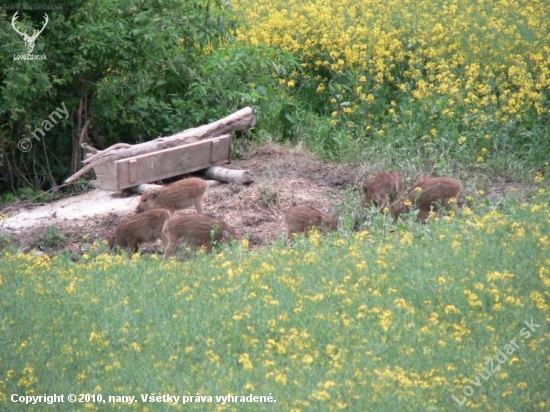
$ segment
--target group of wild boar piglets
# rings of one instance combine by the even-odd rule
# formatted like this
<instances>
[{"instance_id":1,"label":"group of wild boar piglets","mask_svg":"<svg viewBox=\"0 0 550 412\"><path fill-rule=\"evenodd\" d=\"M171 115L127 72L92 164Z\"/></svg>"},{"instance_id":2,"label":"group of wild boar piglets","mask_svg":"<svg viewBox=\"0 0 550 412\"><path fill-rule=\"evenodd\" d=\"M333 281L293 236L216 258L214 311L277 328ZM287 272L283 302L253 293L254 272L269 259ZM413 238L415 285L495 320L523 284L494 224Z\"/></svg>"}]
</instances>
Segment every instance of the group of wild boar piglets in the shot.
<instances>
[{"instance_id":1,"label":"group of wild boar piglets","mask_svg":"<svg viewBox=\"0 0 550 412\"><path fill-rule=\"evenodd\" d=\"M160 188L148 189L142 195L135 214L125 219L117 226L108 239L109 246L113 247L118 246L136 252L141 243L155 240L159 238L163 241L165 258L171 256L180 239L193 248L204 247L209 252L214 241L227 241L235 237L235 231L222 220L203 214L202 204L207 188L207 184L205 180L195 177L191 177ZM194 206L198 214L171 216L176 210L188 208Z\"/></svg>"},{"instance_id":2,"label":"group of wild boar piglets","mask_svg":"<svg viewBox=\"0 0 550 412\"><path fill-rule=\"evenodd\" d=\"M377 175L365 183L362 189L364 194L363 201L363 206L368 207L373 205L384 210L389 210L390 214L396 219L403 213L409 211L410 206L415 205L419 212L417 216L417 220L423 222L428 218L431 211L436 211L441 207L450 209L453 204L457 202L463 191L463 186L460 181L447 177L434 177L429 174L422 174L417 177L412 188L407 193L406 199L397 201L397 199L402 189L402 180L399 174L395 172L384 172Z\"/></svg>"},{"instance_id":3,"label":"group of wild boar piglets","mask_svg":"<svg viewBox=\"0 0 550 412\"><path fill-rule=\"evenodd\" d=\"M206 251L211 251L212 243L218 241L228 241L236 237L235 231L222 220L203 214L202 203L208 186L205 180L195 177L190 177L165 186L145 191L142 195L135 214L123 220L114 230L108 239L109 246L113 247L118 246L136 252L140 244L160 238L164 245L164 258L171 256L179 241L183 241L192 248L205 247ZM418 176L412 189L408 191L406 200L397 200L403 186L401 177L396 172L383 172L364 183L361 189L363 193L363 206L368 207L373 205L384 210L388 210L396 220L401 213L408 211L410 205L415 205L419 209L418 220L423 221L428 218L430 211L442 207L449 208L453 199L458 200L463 190L462 184L457 180L445 177L433 177L427 173ZM285 212L283 218L286 229L285 241L287 245L293 235L302 233L306 235L313 226L323 231L336 230L339 221L334 217L307 205L299 205L290 208ZM172 215L176 210L188 208L194 206L198 214Z\"/></svg>"}]
</instances>

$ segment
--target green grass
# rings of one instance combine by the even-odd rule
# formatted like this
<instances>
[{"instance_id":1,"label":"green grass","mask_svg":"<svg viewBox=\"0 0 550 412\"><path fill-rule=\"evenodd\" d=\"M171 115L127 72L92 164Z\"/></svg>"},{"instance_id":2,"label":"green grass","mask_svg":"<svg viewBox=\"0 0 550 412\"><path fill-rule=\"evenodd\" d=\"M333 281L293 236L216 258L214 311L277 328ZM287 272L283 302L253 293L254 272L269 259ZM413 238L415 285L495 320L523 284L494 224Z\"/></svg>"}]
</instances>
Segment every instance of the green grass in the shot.
<instances>
[{"instance_id":1,"label":"green grass","mask_svg":"<svg viewBox=\"0 0 550 412\"><path fill-rule=\"evenodd\" d=\"M104 253L104 244L74 263L67 254L55 257L5 254L0 258L0 365L0 402L4 410L28 410L23 404L10 402L13 395L71 394L101 394L106 403L57 404L57 410L108 410L128 408L108 401L108 396L136 396L136 410L173 410L167 403L143 403L140 395L212 396L212 402L183 404L181 397L177 407L198 410L351 410L394 411L455 410L465 397L463 390L468 385L474 391L463 406L492 411L548 410L549 341L550 233L549 195L542 190L529 204L508 197L497 208L465 212L461 217L439 219L425 226L404 220L392 231L348 232L296 241L290 250L277 246L253 251L237 246L215 255L199 255L193 260L164 262L154 256L128 258ZM488 361L514 339L519 348L500 365L500 370L485 380L478 376ZM216 395L272 395L277 403L216 403ZM541 325L526 337L526 321Z\"/></svg>"}]
</instances>

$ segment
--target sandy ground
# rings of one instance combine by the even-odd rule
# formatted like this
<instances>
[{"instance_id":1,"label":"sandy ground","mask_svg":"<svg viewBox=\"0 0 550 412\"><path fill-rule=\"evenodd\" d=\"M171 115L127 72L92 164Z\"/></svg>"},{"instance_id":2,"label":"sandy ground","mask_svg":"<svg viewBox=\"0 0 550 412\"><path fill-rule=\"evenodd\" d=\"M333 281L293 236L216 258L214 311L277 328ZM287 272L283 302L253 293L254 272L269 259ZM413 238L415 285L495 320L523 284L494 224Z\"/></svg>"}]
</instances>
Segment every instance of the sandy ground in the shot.
<instances>
[{"instance_id":1,"label":"sandy ground","mask_svg":"<svg viewBox=\"0 0 550 412\"><path fill-rule=\"evenodd\" d=\"M119 193L100 190L92 190L83 194L74 196L66 197L57 201L26 210L21 210L16 214L5 220L2 225L2 229L12 234L18 234L33 227L55 224L70 224L83 220L112 213L128 214L132 212L136 207L139 201L139 196L127 197L123 196Z\"/></svg>"}]
</instances>

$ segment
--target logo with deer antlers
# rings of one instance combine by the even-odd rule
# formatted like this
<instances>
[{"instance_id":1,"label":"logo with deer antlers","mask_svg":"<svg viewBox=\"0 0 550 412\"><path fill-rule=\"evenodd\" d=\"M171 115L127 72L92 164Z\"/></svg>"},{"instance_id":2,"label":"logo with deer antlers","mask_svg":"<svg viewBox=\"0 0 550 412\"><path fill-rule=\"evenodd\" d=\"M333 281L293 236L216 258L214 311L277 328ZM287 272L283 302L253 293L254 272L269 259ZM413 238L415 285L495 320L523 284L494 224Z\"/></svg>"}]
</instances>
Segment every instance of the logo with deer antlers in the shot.
<instances>
[{"instance_id":1,"label":"logo with deer antlers","mask_svg":"<svg viewBox=\"0 0 550 412\"><path fill-rule=\"evenodd\" d=\"M16 22L18 17L18 11L16 11L12 19L12 26L17 33L21 35L26 44L27 54L31 54L35 46L35 42L37 38L42 32L45 28L49 20L48 16L45 12L45 20L42 27L39 31L35 30L34 31L32 36L27 35L26 29L24 33L19 30L16 26Z\"/></svg>"}]
</instances>

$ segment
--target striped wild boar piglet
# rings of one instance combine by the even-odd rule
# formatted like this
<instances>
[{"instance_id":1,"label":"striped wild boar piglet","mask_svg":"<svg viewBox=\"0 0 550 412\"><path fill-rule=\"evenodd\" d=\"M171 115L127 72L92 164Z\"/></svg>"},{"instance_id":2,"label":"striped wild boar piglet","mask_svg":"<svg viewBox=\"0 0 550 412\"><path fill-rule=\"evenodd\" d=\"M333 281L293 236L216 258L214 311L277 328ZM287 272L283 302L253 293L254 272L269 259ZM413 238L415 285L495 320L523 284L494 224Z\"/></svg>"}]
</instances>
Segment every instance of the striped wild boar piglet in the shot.
<instances>
[{"instance_id":1,"label":"striped wild boar piglet","mask_svg":"<svg viewBox=\"0 0 550 412\"><path fill-rule=\"evenodd\" d=\"M205 215L192 214L174 217L165 223L162 237L165 249L164 257L166 258L172 255L177 244L181 241L193 249L204 247L208 253L211 251L214 242L227 242L236 237L234 230L226 223L222 220Z\"/></svg>"},{"instance_id":2,"label":"striped wild boar piglet","mask_svg":"<svg viewBox=\"0 0 550 412\"><path fill-rule=\"evenodd\" d=\"M419 210L417 220L423 222L429 217L430 211L436 211L441 207L450 210L453 204L455 205L463 191L463 186L461 182L455 179L444 177L436 177L424 181L418 185L414 186L408 193L406 201L401 200L391 208L391 213L395 220L400 214L408 211L409 207L407 203Z\"/></svg>"},{"instance_id":3,"label":"striped wild boar piglet","mask_svg":"<svg viewBox=\"0 0 550 412\"><path fill-rule=\"evenodd\" d=\"M285 243L288 244L293 234L298 234L302 233L307 237L309 230L313 227L317 227L321 229L321 231L326 232L329 230L336 230L338 225L337 219L331 215L322 212L312 207L305 205L298 205L287 210L284 215L284 220L286 231Z\"/></svg>"},{"instance_id":4,"label":"striped wild boar piglet","mask_svg":"<svg viewBox=\"0 0 550 412\"><path fill-rule=\"evenodd\" d=\"M364 190L363 205L365 207L369 207L374 204L377 207L383 210L396 200L398 195L402 188L402 180L399 174L395 172L382 172L374 177L364 184L363 192Z\"/></svg>"},{"instance_id":5,"label":"striped wild boar piglet","mask_svg":"<svg viewBox=\"0 0 550 412\"><path fill-rule=\"evenodd\" d=\"M114 229L108 239L108 244L112 250L116 246L123 248L135 253L138 249L139 245L146 242L153 241L161 237L164 224L169 219L171 215L169 211L164 209L154 209L142 213L133 215L126 218Z\"/></svg>"},{"instance_id":6,"label":"striped wild boar piglet","mask_svg":"<svg viewBox=\"0 0 550 412\"><path fill-rule=\"evenodd\" d=\"M160 208L167 209L172 213L176 210L189 208L194 206L198 214L203 214L202 202L207 189L207 185L206 181L200 178L193 177L184 179L160 188L150 189L146 190L142 195L135 213L140 213L148 210Z\"/></svg>"}]
</instances>

